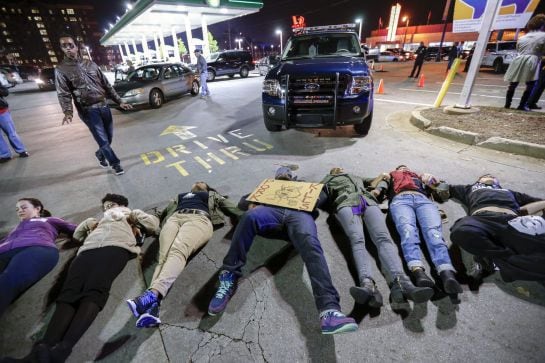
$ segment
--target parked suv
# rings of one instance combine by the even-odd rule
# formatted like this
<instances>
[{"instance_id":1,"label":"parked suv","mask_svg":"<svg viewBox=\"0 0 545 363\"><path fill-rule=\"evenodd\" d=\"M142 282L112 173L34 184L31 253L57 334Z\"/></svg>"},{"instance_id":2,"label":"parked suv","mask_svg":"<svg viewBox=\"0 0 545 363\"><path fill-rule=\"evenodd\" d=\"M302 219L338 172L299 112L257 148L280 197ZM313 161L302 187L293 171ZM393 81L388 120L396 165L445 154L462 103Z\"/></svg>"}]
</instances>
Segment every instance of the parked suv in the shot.
<instances>
[{"instance_id":1,"label":"parked suv","mask_svg":"<svg viewBox=\"0 0 545 363\"><path fill-rule=\"evenodd\" d=\"M373 80L358 40L358 35L353 29L351 24L299 29L287 42L280 63L270 70L264 80L262 96L262 106L265 126L268 131L280 131L283 127L334 128L338 125L352 124L358 134L366 135L371 125L373 110Z\"/></svg>"},{"instance_id":2,"label":"parked suv","mask_svg":"<svg viewBox=\"0 0 545 363\"><path fill-rule=\"evenodd\" d=\"M495 73L502 73L506 71L509 65L512 61L517 55L516 45L516 41L507 41L503 42L498 42L488 43L487 46L486 51L481 63L481 67L492 67Z\"/></svg>"},{"instance_id":3,"label":"parked suv","mask_svg":"<svg viewBox=\"0 0 545 363\"><path fill-rule=\"evenodd\" d=\"M233 50L235 51L227 51L212 53L207 63L208 75L207 81L213 81L218 76L222 76L226 75L232 78L237 74L239 74L241 78L246 78L250 71L254 70L255 68L251 53L246 51Z\"/></svg>"}]
</instances>

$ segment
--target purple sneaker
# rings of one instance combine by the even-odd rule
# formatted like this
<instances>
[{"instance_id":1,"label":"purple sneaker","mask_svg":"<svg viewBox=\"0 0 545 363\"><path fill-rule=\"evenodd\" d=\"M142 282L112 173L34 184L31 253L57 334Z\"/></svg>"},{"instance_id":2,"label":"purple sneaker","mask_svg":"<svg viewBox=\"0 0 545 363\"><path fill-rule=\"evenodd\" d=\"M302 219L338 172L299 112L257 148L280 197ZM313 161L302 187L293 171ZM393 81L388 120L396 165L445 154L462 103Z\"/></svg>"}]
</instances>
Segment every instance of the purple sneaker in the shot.
<instances>
[{"instance_id":1,"label":"purple sneaker","mask_svg":"<svg viewBox=\"0 0 545 363\"><path fill-rule=\"evenodd\" d=\"M213 316L224 311L228 302L233 295L236 289L236 276L232 272L224 270L220 273L219 277L220 285L209 305L208 312L209 315Z\"/></svg>"},{"instance_id":2,"label":"purple sneaker","mask_svg":"<svg viewBox=\"0 0 545 363\"><path fill-rule=\"evenodd\" d=\"M154 303L158 303L158 299L150 290L146 290L144 294L133 299L126 300L129 308L135 317L139 317L140 315L146 313L149 308L153 306Z\"/></svg>"},{"instance_id":3,"label":"purple sneaker","mask_svg":"<svg viewBox=\"0 0 545 363\"><path fill-rule=\"evenodd\" d=\"M140 316L136 323L136 328L148 328L157 327L161 322L159 318L159 302L154 302L150 308L144 313Z\"/></svg>"},{"instance_id":4,"label":"purple sneaker","mask_svg":"<svg viewBox=\"0 0 545 363\"><path fill-rule=\"evenodd\" d=\"M328 310L320 314L321 324L321 330L322 334L333 334L349 332L353 332L357 330L358 326L353 318L347 317L344 314L337 310Z\"/></svg>"}]
</instances>

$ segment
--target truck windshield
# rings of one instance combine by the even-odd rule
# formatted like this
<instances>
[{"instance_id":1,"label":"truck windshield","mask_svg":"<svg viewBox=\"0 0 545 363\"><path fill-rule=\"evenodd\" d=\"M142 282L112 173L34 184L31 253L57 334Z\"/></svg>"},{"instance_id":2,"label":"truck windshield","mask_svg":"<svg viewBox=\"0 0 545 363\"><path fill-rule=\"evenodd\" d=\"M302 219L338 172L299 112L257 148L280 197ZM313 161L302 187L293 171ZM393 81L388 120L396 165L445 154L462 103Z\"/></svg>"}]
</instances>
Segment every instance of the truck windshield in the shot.
<instances>
[{"instance_id":1,"label":"truck windshield","mask_svg":"<svg viewBox=\"0 0 545 363\"><path fill-rule=\"evenodd\" d=\"M342 33L342 34L335 33L329 34L311 34L294 37L289 40L285 48L282 58L284 60L302 58L327 57L330 56L357 56L361 55L361 49L357 37L353 34Z\"/></svg>"}]
</instances>

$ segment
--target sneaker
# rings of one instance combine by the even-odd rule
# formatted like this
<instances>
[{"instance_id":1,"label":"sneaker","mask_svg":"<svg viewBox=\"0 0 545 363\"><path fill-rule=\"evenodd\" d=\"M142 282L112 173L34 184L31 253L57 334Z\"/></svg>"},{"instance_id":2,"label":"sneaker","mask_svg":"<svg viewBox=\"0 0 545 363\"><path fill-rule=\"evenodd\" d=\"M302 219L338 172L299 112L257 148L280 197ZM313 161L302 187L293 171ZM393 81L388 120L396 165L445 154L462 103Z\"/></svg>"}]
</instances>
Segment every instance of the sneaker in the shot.
<instances>
[{"instance_id":1,"label":"sneaker","mask_svg":"<svg viewBox=\"0 0 545 363\"><path fill-rule=\"evenodd\" d=\"M120 175L124 174L124 170L121 166L120 164L116 164L118 165L113 165L112 167L113 171L114 169L115 175Z\"/></svg>"},{"instance_id":2,"label":"sneaker","mask_svg":"<svg viewBox=\"0 0 545 363\"><path fill-rule=\"evenodd\" d=\"M30 156L28 152L26 151L22 151L24 152L18 153L21 158L25 158Z\"/></svg>"},{"instance_id":3,"label":"sneaker","mask_svg":"<svg viewBox=\"0 0 545 363\"><path fill-rule=\"evenodd\" d=\"M142 314L146 312L154 303L158 303L158 300L154 293L147 289L144 294L133 299L126 300L129 307L134 316L138 318Z\"/></svg>"},{"instance_id":4,"label":"sneaker","mask_svg":"<svg viewBox=\"0 0 545 363\"><path fill-rule=\"evenodd\" d=\"M228 302L233 295L236 289L236 276L232 272L224 270L220 273L219 277L220 285L214 296L210 302L208 310L209 315L213 316L224 311Z\"/></svg>"},{"instance_id":5,"label":"sneaker","mask_svg":"<svg viewBox=\"0 0 545 363\"><path fill-rule=\"evenodd\" d=\"M107 168L109 165L105 158L102 154L103 153L96 152L95 155L98 161L100 167L105 168Z\"/></svg>"},{"instance_id":6,"label":"sneaker","mask_svg":"<svg viewBox=\"0 0 545 363\"><path fill-rule=\"evenodd\" d=\"M159 318L159 303L155 302L145 313L140 316L136 323L136 328L146 328L157 327L161 322Z\"/></svg>"},{"instance_id":7,"label":"sneaker","mask_svg":"<svg viewBox=\"0 0 545 363\"><path fill-rule=\"evenodd\" d=\"M321 330L322 334L333 334L349 332L353 332L357 330L358 326L353 318L347 317L344 314L337 310L330 310L320 314L321 324Z\"/></svg>"}]
</instances>

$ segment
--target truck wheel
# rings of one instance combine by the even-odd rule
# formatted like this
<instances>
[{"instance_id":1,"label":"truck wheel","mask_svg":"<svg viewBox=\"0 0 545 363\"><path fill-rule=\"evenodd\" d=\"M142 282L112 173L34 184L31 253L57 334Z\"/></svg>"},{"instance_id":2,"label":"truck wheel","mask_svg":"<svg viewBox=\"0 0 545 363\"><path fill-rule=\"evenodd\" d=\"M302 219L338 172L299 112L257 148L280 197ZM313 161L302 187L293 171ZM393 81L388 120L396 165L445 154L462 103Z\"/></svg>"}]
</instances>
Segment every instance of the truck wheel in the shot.
<instances>
[{"instance_id":1,"label":"truck wheel","mask_svg":"<svg viewBox=\"0 0 545 363\"><path fill-rule=\"evenodd\" d=\"M276 124L271 121L266 117L264 119L264 123L267 130L272 132L276 132L281 131L282 127L281 125Z\"/></svg>"},{"instance_id":2,"label":"truck wheel","mask_svg":"<svg viewBox=\"0 0 545 363\"><path fill-rule=\"evenodd\" d=\"M497 74L502 73L504 70L503 60L501 58L497 58L494 62L493 64L494 72Z\"/></svg>"},{"instance_id":3,"label":"truck wheel","mask_svg":"<svg viewBox=\"0 0 545 363\"><path fill-rule=\"evenodd\" d=\"M249 71L250 70L246 67L242 67L240 70L240 76L241 78L245 78L248 77Z\"/></svg>"},{"instance_id":4,"label":"truck wheel","mask_svg":"<svg viewBox=\"0 0 545 363\"><path fill-rule=\"evenodd\" d=\"M366 136L368 133L371 126L373 116L373 112L371 112L363 121L361 124L358 124L354 125L354 129L357 134L362 136Z\"/></svg>"}]
</instances>

